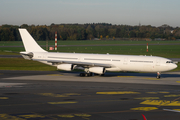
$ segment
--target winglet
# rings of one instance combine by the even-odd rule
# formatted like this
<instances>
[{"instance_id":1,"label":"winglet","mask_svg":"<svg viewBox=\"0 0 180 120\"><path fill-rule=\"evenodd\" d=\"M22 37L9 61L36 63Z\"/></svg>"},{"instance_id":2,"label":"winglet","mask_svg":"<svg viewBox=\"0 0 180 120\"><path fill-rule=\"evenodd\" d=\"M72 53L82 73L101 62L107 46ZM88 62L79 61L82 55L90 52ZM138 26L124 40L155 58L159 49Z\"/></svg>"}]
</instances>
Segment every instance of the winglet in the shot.
<instances>
[{"instance_id":1,"label":"winglet","mask_svg":"<svg viewBox=\"0 0 180 120\"><path fill-rule=\"evenodd\" d=\"M37 43L29 33L26 29L20 28L19 29L19 33L20 31L21 38L23 42L23 44L25 48L26 52L48 52L46 51L40 47Z\"/></svg>"}]
</instances>

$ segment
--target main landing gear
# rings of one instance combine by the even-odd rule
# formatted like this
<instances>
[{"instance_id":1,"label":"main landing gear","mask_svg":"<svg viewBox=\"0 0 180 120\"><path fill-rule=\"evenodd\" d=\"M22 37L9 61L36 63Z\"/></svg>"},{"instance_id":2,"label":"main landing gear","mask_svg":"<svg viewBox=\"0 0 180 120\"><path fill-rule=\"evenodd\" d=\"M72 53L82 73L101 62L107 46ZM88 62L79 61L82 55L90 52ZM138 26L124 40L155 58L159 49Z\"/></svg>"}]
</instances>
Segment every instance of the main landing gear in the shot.
<instances>
[{"instance_id":1,"label":"main landing gear","mask_svg":"<svg viewBox=\"0 0 180 120\"><path fill-rule=\"evenodd\" d=\"M93 73L80 73L80 76L82 77L86 76L85 77L93 76Z\"/></svg>"},{"instance_id":2,"label":"main landing gear","mask_svg":"<svg viewBox=\"0 0 180 120\"><path fill-rule=\"evenodd\" d=\"M96 76L100 76L98 75L103 76L105 75L103 74L100 75L100 74L93 73L89 72L91 73L80 73L80 75L79 73L80 77L85 77Z\"/></svg>"},{"instance_id":3,"label":"main landing gear","mask_svg":"<svg viewBox=\"0 0 180 120\"><path fill-rule=\"evenodd\" d=\"M160 72L157 72L157 77L155 78L160 79L161 75Z\"/></svg>"}]
</instances>

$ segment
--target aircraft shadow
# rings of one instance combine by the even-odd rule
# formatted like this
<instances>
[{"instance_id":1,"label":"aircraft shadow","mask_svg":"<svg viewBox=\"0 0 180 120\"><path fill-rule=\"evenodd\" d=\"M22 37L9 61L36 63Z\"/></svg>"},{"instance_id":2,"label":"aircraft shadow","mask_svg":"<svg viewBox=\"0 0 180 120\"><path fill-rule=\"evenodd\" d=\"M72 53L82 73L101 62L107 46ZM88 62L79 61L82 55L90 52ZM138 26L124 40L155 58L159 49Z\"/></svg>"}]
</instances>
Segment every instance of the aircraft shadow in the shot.
<instances>
[{"instance_id":1,"label":"aircraft shadow","mask_svg":"<svg viewBox=\"0 0 180 120\"><path fill-rule=\"evenodd\" d=\"M95 76L104 77L111 77L120 76L127 77L125 76L129 77L127 76L143 77L155 77L158 75L155 73L142 73L128 72L107 72L103 75L96 75L95 73ZM180 77L180 75L178 71L176 75L176 72L171 72L173 73L169 72L165 72L167 73L161 73L161 78L166 78L173 77L171 78L179 77ZM65 74L67 73L72 74L76 76L80 76L79 75L81 72L72 71L74 72L70 71L59 71L59 73L65 73Z\"/></svg>"}]
</instances>

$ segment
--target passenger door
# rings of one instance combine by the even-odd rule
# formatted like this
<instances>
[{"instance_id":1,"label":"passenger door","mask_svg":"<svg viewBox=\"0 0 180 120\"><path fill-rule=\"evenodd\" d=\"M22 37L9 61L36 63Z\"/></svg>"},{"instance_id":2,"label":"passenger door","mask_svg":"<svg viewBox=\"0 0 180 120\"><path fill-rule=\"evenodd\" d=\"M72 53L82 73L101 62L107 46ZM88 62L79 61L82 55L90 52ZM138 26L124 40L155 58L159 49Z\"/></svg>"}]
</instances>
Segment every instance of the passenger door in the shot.
<instances>
[{"instance_id":1,"label":"passenger door","mask_svg":"<svg viewBox=\"0 0 180 120\"><path fill-rule=\"evenodd\" d=\"M128 64L128 58L124 58L123 64L126 65Z\"/></svg>"},{"instance_id":2,"label":"passenger door","mask_svg":"<svg viewBox=\"0 0 180 120\"><path fill-rule=\"evenodd\" d=\"M156 62L156 66L160 66L160 60L157 59Z\"/></svg>"}]
</instances>

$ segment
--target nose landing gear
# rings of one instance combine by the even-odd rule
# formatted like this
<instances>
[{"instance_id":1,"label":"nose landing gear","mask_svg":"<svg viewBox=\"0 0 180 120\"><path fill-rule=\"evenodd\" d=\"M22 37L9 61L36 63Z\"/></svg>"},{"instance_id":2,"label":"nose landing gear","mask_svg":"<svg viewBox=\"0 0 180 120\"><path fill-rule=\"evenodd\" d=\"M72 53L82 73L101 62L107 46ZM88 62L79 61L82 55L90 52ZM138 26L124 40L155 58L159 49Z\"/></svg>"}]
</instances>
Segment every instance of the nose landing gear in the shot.
<instances>
[{"instance_id":1,"label":"nose landing gear","mask_svg":"<svg viewBox=\"0 0 180 120\"><path fill-rule=\"evenodd\" d=\"M161 75L160 72L157 72L157 77L155 78L160 79Z\"/></svg>"}]
</instances>

